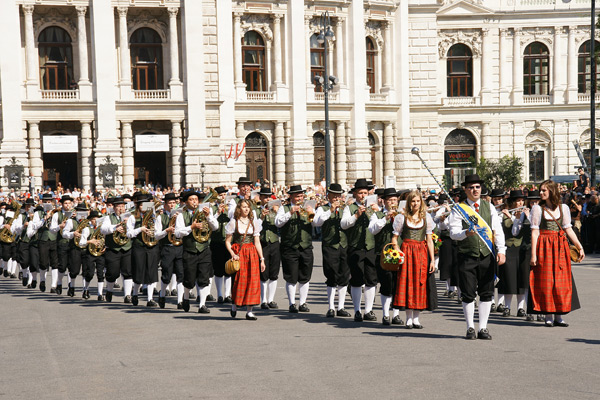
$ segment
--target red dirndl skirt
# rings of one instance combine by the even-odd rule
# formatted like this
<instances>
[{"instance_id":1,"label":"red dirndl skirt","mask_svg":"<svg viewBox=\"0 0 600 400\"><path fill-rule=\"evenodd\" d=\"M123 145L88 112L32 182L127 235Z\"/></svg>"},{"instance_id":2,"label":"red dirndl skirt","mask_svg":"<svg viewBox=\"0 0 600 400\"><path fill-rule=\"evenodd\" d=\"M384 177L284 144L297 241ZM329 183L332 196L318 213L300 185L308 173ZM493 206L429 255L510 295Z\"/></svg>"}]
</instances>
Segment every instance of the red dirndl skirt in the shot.
<instances>
[{"instance_id":1,"label":"red dirndl skirt","mask_svg":"<svg viewBox=\"0 0 600 400\"><path fill-rule=\"evenodd\" d=\"M240 270L235 274L232 290L232 297L233 303L237 306L253 306L260 304L260 295L261 291L260 284L260 264L258 254L255 245L251 243L242 244L241 249L238 243L232 245L233 251L240 256Z\"/></svg>"},{"instance_id":2,"label":"red dirndl skirt","mask_svg":"<svg viewBox=\"0 0 600 400\"><path fill-rule=\"evenodd\" d=\"M398 272L393 303L393 308L406 309L423 310L427 308L427 291L428 263L428 257L426 241L418 241L410 239L404 239L401 248L405 255L405 261Z\"/></svg>"},{"instance_id":3,"label":"red dirndl skirt","mask_svg":"<svg viewBox=\"0 0 600 400\"><path fill-rule=\"evenodd\" d=\"M537 266L531 267L530 276L530 289L531 305L534 312L550 314L555 313L567 313L571 311L572 301L572 284L571 263L568 242L564 231L558 231L540 230L537 248Z\"/></svg>"}]
</instances>

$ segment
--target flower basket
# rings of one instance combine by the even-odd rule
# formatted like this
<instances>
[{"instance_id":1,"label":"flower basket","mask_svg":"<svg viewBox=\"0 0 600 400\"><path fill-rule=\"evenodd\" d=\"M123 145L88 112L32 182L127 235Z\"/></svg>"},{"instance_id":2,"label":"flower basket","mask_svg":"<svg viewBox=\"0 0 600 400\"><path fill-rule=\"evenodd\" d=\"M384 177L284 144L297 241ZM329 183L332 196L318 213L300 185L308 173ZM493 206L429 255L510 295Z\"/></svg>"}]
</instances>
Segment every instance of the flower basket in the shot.
<instances>
[{"instance_id":1,"label":"flower basket","mask_svg":"<svg viewBox=\"0 0 600 400\"><path fill-rule=\"evenodd\" d=\"M405 260L405 254L401 251L395 249L391 243L384 245L380 259L380 265L384 270L389 271L398 271Z\"/></svg>"}]
</instances>

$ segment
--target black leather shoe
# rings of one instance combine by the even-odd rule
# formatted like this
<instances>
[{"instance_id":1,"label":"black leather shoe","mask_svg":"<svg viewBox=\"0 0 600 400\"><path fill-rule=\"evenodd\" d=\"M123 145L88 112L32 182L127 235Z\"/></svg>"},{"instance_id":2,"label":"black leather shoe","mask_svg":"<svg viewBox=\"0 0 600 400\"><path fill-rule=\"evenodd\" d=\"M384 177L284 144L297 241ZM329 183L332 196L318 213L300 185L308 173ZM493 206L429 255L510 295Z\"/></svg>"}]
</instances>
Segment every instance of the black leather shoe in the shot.
<instances>
[{"instance_id":1,"label":"black leather shoe","mask_svg":"<svg viewBox=\"0 0 600 400\"><path fill-rule=\"evenodd\" d=\"M226 303L230 303L231 305L232 301L232 297L230 296L226 296L228 297L225 297L224 302Z\"/></svg>"},{"instance_id":2,"label":"black leather shoe","mask_svg":"<svg viewBox=\"0 0 600 400\"><path fill-rule=\"evenodd\" d=\"M177 309L179 310L183 308L183 303L178 303L177 305Z\"/></svg>"},{"instance_id":3,"label":"black leather shoe","mask_svg":"<svg viewBox=\"0 0 600 400\"><path fill-rule=\"evenodd\" d=\"M533 315L531 314L527 314L525 318L526 321L533 321L534 319Z\"/></svg>"},{"instance_id":4,"label":"black leather shoe","mask_svg":"<svg viewBox=\"0 0 600 400\"><path fill-rule=\"evenodd\" d=\"M113 294L113 292L109 291L107 291L105 297L106 301L108 302L112 302Z\"/></svg>"},{"instance_id":5,"label":"black leather shoe","mask_svg":"<svg viewBox=\"0 0 600 400\"><path fill-rule=\"evenodd\" d=\"M336 314L339 317L351 317L351 314L347 311L345 309L341 309L337 311Z\"/></svg>"},{"instance_id":6,"label":"black leather shoe","mask_svg":"<svg viewBox=\"0 0 600 400\"><path fill-rule=\"evenodd\" d=\"M354 321L357 322L362 322L363 320L363 316L361 312L360 311L356 311L354 315Z\"/></svg>"},{"instance_id":7,"label":"black leather shoe","mask_svg":"<svg viewBox=\"0 0 600 400\"><path fill-rule=\"evenodd\" d=\"M198 313L205 314L209 314L210 312L210 310L205 306L207 305L204 305L200 307L199 306Z\"/></svg>"},{"instance_id":8,"label":"black leather shoe","mask_svg":"<svg viewBox=\"0 0 600 400\"><path fill-rule=\"evenodd\" d=\"M257 319L257 317L253 315L246 314L245 319L248 320L256 321Z\"/></svg>"},{"instance_id":9,"label":"black leather shoe","mask_svg":"<svg viewBox=\"0 0 600 400\"><path fill-rule=\"evenodd\" d=\"M504 310L502 314L503 317L509 317L510 315L510 308L504 308Z\"/></svg>"},{"instance_id":10,"label":"black leather shoe","mask_svg":"<svg viewBox=\"0 0 600 400\"><path fill-rule=\"evenodd\" d=\"M387 326L391 325L391 322L389 316L384 316L382 320L382 324Z\"/></svg>"},{"instance_id":11,"label":"black leather shoe","mask_svg":"<svg viewBox=\"0 0 600 400\"><path fill-rule=\"evenodd\" d=\"M138 295L133 295L131 298L131 303L135 306L137 306L139 303L139 299Z\"/></svg>"},{"instance_id":12,"label":"black leather shoe","mask_svg":"<svg viewBox=\"0 0 600 400\"><path fill-rule=\"evenodd\" d=\"M215 301L215 299L213 295L209 294L210 295L207 295L206 301Z\"/></svg>"},{"instance_id":13,"label":"black leather shoe","mask_svg":"<svg viewBox=\"0 0 600 400\"><path fill-rule=\"evenodd\" d=\"M147 296L147 290L148 290L147 288L143 288L142 290L142 294L146 296Z\"/></svg>"},{"instance_id":14,"label":"black leather shoe","mask_svg":"<svg viewBox=\"0 0 600 400\"><path fill-rule=\"evenodd\" d=\"M177 291L178 290L174 289L170 292L170 296L176 297L177 295Z\"/></svg>"},{"instance_id":15,"label":"black leather shoe","mask_svg":"<svg viewBox=\"0 0 600 400\"><path fill-rule=\"evenodd\" d=\"M10 274L8 270L4 270L3 272L3 276L7 278L7 276L8 278Z\"/></svg>"},{"instance_id":16,"label":"black leather shoe","mask_svg":"<svg viewBox=\"0 0 600 400\"><path fill-rule=\"evenodd\" d=\"M261 309L268 310L269 308L268 304L266 302L262 302L260 307Z\"/></svg>"},{"instance_id":17,"label":"black leather shoe","mask_svg":"<svg viewBox=\"0 0 600 400\"><path fill-rule=\"evenodd\" d=\"M554 322L552 321L545 321L545 326L548 327L552 327L554 326Z\"/></svg>"},{"instance_id":18,"label":"black leather shoe","mask_svg":"<svg viewBox=\"0 0 600 400\"><path fill-rule=\"evenodd\" d=\"M303 303L305 304L300 305L299 310L301 312L310 312L310 310L306 303Z\"/></svg>"},{"instance_id":19,"label":"black leather shoe","mask_svg":"<svg viewBox=\"0 0 600 400\"><path fill-rule=\"evenodd\" d=\"M268 303L268 307L271 309L278 309L278 304L275 302L273 301Z\"/></svg>"},{"instance_id":20,"label":"black leather shoe","mask_svg":"<svg viewBox=\"0 0 600 400\"><path fill-rule=\"evenodd\" d=\"M397 325L404 325L404 322L398 314L397 316L393 317L392 322L392 324Z\"/></svg>"},{"instance_id":21,"label":"black leather shoe","mask_svg":"<svg viewBox=\"0 0 600 400\"><path fill-rule=\"evenodd\" d=\"M75 289L71 287L69 287L67 293L68 296L73 297L74 297L75 293Z\"/></svg>"},{"instance_id":22,"label":"black leather shoe","mask_svg":"<svg viewBox=\"0 0 600 400\"><path fill-rule=\"evenodd\" d=\"M39 288L41 292L45 292L46 288L46 285L44 281L40 282Z\"/></svg>"},{"instance_id":23,"label":"black leather shoe","mask_svg":"<svg viewBox=\"0 0 600 400\"><path fill-rule=\"evenodd\" d=\"M404 327L407 329L413 329L413 324L408 324Z\"/></svg>"},{"instance_id":24,"label":"black leather shoe","mask_svg":"<svg viewBox=\"0 0 600 400\"><path fill-rule=\"evenodd\" d=\"M23 278L23 272L19 272L18 277L19 280L22 280Z\"/></svg>"},{"instance_id":25,"label":"black leather shoe","mask_svg":"<svg viewBox=\"0 0 600 400\"><path fill-rule=\"evenodd\" d=\"M237 314L237 311L231 310L230 309L230 314L232 318L235 318Z\"/></svg>"},{"instance_id":26,"label":"black leather shoe","mask_svg":"<svg viewBox=\"0 0 600 400\"><path fill-rule=\"evenodd\" d=\"M376 321L377 319L377 318L374 312L372 311L369 312L364 314L364 315L363 319L367 321Z\"/></svg>"},{"instance_id":27,"label":"black leather shoe","mask_svg":"<svg viewBox=\"0 0 600 400\"><path fill-rule=\"evenodd\" d=\"M480 329L477 335L478 340L479 339L486 340L491 340L492 338L492 337L489 333L488 329Z\"/></svg>"},{"instance_id":28,"label":"black leather shoe","mask_svg":"<svg viewBox=\"0 0 600 400\"><path fill-rule=\"evenodd\" d=\"M189 312L190 308L190 302L188 298L188 300L184 299L182 303L182 308L184 311L185 312Z\"/></svg>"},{"instance_id":29,"label":"black leather shoe","mask_svg":"<svg viewBox=\"0 0 600 400\"><path fill-rule=\"evenodd\" d=\"M503 313L505 309L505 306L502 304L498 304L498 306L496 308L496 312Z\"/></svg>"},{"instance_id":30,"label":"black leather shoe","mask_svg":"<svg viewBox=\"0 0 600 400\"><path fill-rule=\"evenodd\" d=\"M329 309L326 314L326 317L329 318L333 318L335 315L335 310L333 309Z\"/></svg>"},{"instance_id":31,"label":"black leather shoe","mask_svg":"<svg viewBox=\"0 0 600 400\"><path fill-rule=\"evenodd\" d=\"M165 307L166 301L165 297L159 297L158 302L159 305L161 309L164 309Z\"/></svg>"},{"instance_id":32,"label":"black leather shoe","mask_svg":"<svg viewBox=\"0 0 600 400\"><path fill-rule=\"evenodd\" d=\"M525 310L521 308L519 308L517 313L517 317L525 317L526 315Z\"/></svg>"},{"instance_id":33,"label":"black leather shoe","mask_svg":"<svg viewBox=\"0 0 600 400\"><path fill-rule=\"evenodd\" d=\"M124 303L128 303L128 304L132 302L132 297L130 296L125 296L124 301Z\"/></svg>"},{"instance_id":34,"label":"black leather shoe","mask_svg":"<svg viewBox=\"0 0 600 400\"><path fill-rule=\"evenodd\" d=\"M299 311L296 305L294 304L293 304L289 306L289 312L292 313L298 313Z\"/></svg>"},{"instance_id":35,"label":"black leather shoe","mask_svg":"<svg viewBox=\"0 0 600 400\"><path fill-rule=\"evenodd\" d=\"M117 283L119 282L114 282L114 284L113 288L115 289L119 289L122 287Z\"/></svg>"},{"instance_id":36,"label":"black leather shoe","mask_svg":"<svg viewBox=\"0 0 600 400\"><path fill-rule=\"evenodd\" d=\"M475 328L468 328L465 339L466 338L468 340L473 340L477 339L477 335L474 329Z\"/></svg>"},{"instance_id":37,"label":"black leather shoe","mask_svg":"<svg viewBox=\"0 0 600 400\"><path fill-rule=\"evenodd\" d=\"M56 294L56 289L55 288L51 288L50 293L52 294Z\"/></svg>"},{"instance_id":38,"label":"black leather shoe","mask_svg":"<svg viewBox=\"0 0 600 400\"><path fill-rule=\"evenodd\" d=\"M25 288L28 284L28 277L24 278L22 278L22 284Z\"/></svg>"},{"instance_id":39,"label":"black leather shoe","mask_svg":"<svg viewBox=\"0 0 600 400\"><path fill-rule=\"evenodd\" d=\"M147 302L146 306L149 307L157 307L158 305L157 301L151 300Z\"/></svg>"},{"instance_id":40,"label":"black leather shoe","mask_svg":"<svg viewBox=\"0 0 600 400\"><path fill-rule=\"evenodd\" d=\"M11 274L10 277L11 279L15 279L18 277L14 274Z\"/></svg>"},{"instance_id":41,"label":"black leather shoe","mask_svg":"<svg viewBox=\"0 0 600 400\"><path fill-rule=\"evenodd\" d=\"M413 328L416 329L423 329L423 326L420 324L413 324Z\"/></svg>"},{"instance_id":42,"label":"black leather shoe","mask_svg":"<svg viewBox=\"0 0 600 400\"><path fill-rule=\"evenodd\" d=\"M224 299L223 296L219 296L217 300L217 301L219 304L223 304L224 303Z\"/></svg>"},{"instance_id":43,"label":"black leather shoe","mask_svg":"<svg viewBox=\"0 0 600 400\"><path fill-rule=\"evenodd\" d=\"M569 325L569 324L563 321L560 321L554 320L554 326L563 327L568 327Z\"/></svg>"},{"instance_id":44,"label":"black leather shoe","mask_svg":"<svg viewBox=\"0 0 600 400\"><path fill-rule=\"evenodd\" d=\"M98 295L97 300L98 301L105 301L105 296L101 295Z\"/></svg>"},{"instance_id":45,"label":"black leather shoe","mask_svg":"<svg viewBox=\"0 0 600 400\"><path fill-rule=\"evenodd\" d=\"M62 285L58 285L56 289L56 293L57 295L61 295L62 293L62 289L63 291Z\"/></svg>"},{"instance_id":46,"label":"black leather shoe","mask_svg":"<svg viewBox=\"0 0 600 400\"><path fill-rule=\"evenodd\" d=\"M35 280L33 280L31 284L31 288L34 289L35 289L37 285L37 281Z\"/></svg>"},{"instance_id":47,"label":"black leather shoe","mask_svg":"<svg viewBox=\"0 0 600 400\"><path fill-rule=\"evenodd\" d=\"M89 292L88 290L84 290L82 294L82 298L85 299L89 299L90 297Z\"/></svg>"},{"instance_id":48,"label":"black leather shoe","mask_svg":"<svg viewBox=\"0 0 600 400\"><path fill-rule=\"evenodd\" d=\"M0 268L0 275L2 275L4 271L4 269Z\"/></svg>"},{"instance_id":49,"label":"black leather shoe","mask_svg":"<svg viewBox=\"0 0 600 400\"><path fill-rule=\"evenodd\" d=\"M492 303L491 308L491 312L495 312L496 310L496 304L494 303Z\"/></svg>"},{"instance_id":50,"label":"black leather shoe","mask_svg":"<svg viewBox=\"0 0 600 400\"><path fill-rule=\"evenodd\" d=\"M544 315L539 314L538 316L537 314L536 320L539 321L543 321L541 322L545 321L545 319Z\"/></svg>"}]
</instances>

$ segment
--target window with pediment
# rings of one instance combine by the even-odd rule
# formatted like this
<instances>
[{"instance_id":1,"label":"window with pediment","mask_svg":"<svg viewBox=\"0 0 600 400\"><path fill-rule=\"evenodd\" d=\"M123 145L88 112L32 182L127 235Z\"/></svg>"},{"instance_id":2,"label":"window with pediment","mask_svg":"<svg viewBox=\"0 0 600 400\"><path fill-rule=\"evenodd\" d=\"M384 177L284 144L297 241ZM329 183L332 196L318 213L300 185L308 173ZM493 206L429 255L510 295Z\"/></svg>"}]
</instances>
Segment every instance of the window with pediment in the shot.
<instances>
[{"instance_id":1,"label":"window with pediment","mask_svg":"<svg viewBox=\"0 0 600 400\"><path fill-rule=\"evenodd\" d=\"M465 44L458 43L454 45L448 50L447 59L447 97L471 97L473 94L473 59L471 49Z\"/></svg>"},{"instance_id":2,"label":"window with pediment","mask_svg":"<svg viewBox=\"0 0 600 400\"><path fill-rule=\"evenodd\" d=\"M243 80L246 85L246 91L266 91L265 68L265 45L262 37L257 31L248 31L244 36L242 46L242 55L243 63L242 67L243 73Z\"/></svg>"},{"instance_id":3,"label":"window with pediment","mask_svg":"<svg viewBox=\"0 0 600 400\"><path fill-rule=\"evenodd\" d=\"M375 78L376 64L377 50L374 42L371 38L367 37L366 40L366 66L367 84L370 88L370 93L376 93L376 83Z\"/></svg>"},{"instance_id":4,"label":"window with pediment","mask_svg":"<svg viewBox=\"0 0 600 400\"><path fill-rule=\"evenodd\" d=\"M325 53L324 44L319 43L317 39L318 35L317 34L313 34L310 39L310 49L311 71L311 83L315 84L314 83L314 77L319 76L324 77L325 71L324 65L325 59ZM322 85L315 85L315 92L323 92Z\"/></svg>"},{"instance_id":5,"label":"window with pediment","mask_svg":"<svg viewBox=\"0 0 600 400\"><path fill-rule=\"evenodd\" d=\"M154 29L148 28L139 28L131 35L130 42L130 47L132 70L132 79L133 89L138 90L150 90L163 89L162 40L160 36Z\"/></svg>"},{"instance_id":6,"label":"window with pediment","mask_svg":"<svg viewBox=\"0 0 600 400\"><path fill-rule=\"evenodd\" d=\"M581 45L579 49L578 56L578 93L590 93L592 75L591 74L591 59L590 55L591 49L591 42L592 41L588 40ZM600 70L600 66L596 62L596 85L598 85L598 74ZM600 49L600 42L595 41L595 49Z\"/></svg>"},{"instance_id":7,"label":"window with pediment","mask_svg":"<svg viewBox=\"0 0 600 400\"><path fill-rule=\"evenodd\" d=\"M73 64L72 41L70 35L62 28L56 26L52 26L43 30L38 37L38 47L40 71L40 82L42 90L63 90L71 88L74 84L73 77Z\"/></svg>"},{"instance_id":8,"label":"window with pediment","mask_svg":"<svg viewBox=\"0 0 600 400\"><path fill-rule=\"evenodd\" d=\"M549 52L547 46L539 42L533 42L526 47L524 53L523 68L523 95L549 95Z\"/></svg>"}]
</instances>

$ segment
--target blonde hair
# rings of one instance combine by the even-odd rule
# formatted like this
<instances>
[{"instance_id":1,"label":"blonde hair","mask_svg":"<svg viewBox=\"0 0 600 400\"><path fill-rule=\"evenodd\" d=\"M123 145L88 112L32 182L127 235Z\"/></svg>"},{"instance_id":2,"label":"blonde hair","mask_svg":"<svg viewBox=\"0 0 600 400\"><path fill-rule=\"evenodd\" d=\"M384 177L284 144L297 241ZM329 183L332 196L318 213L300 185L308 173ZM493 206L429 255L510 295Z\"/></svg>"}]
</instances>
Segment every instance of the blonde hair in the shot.
<instances>
[{"instance_id":1,"label":"blonde hair","mask_svg":"<svg viewBox=\"0 0 600 400\"><path fill-rule=\"evenodd\" d=\"M414 190L407 195L405 209L405 215L407 219L415 223L421 220L425 219L426 214L425 203L422 198L422 196L419 190ZM418 218L415 221L412 217L411 202L417 196L421 201L421 203L417 215Z\"/></svg>"}]
</instances>

